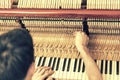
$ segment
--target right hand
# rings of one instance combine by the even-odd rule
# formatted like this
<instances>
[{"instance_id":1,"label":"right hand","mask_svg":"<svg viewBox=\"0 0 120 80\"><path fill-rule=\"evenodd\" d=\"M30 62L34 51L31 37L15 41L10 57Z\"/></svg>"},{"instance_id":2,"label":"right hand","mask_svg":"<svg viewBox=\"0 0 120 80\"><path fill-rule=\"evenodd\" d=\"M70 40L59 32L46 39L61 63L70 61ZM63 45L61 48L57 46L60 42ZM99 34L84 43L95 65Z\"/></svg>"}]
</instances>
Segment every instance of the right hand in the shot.
<instances>
[{"instance_id":1,"label":"right hand","mask_svg":"<svg viewBox=\"0 0 120 80\"><path fill-rule=\"evenodd\" d=\"M50 67L44 66L46 67L38 67L35 71L35 72L32 77L32 80L49 80L51 79L49 77L55 72L53 71L52 71ZM49 79L47 79L47 78L48 78Z\"/></svg>"},{"instance_id":2,"label":"right hand","mask_svg":"<svg viewBox=\"0 0 120 80\"><path fill-rule=\"evenodd\" d=\"M87 47L89 40L88 36L83 32L81 31L76 32L74 33L75 39L75 44L78 50L80 50L84 48L85 47Z\"/></svg>"}]
</instances>

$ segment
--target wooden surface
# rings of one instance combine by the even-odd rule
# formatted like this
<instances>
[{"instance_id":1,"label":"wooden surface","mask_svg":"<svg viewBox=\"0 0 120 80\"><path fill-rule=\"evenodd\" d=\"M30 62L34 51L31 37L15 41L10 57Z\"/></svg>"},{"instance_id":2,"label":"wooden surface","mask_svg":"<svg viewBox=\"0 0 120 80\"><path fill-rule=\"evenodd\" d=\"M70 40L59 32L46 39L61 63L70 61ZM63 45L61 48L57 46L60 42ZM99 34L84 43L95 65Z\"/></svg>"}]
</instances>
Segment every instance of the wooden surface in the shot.
<instances>
[{"instance_id":1,"label":"wooden surface","mask_svg":"<svg viewBox=\"0 0 120 80\"><path fill-rule=\"evenodd\" d=\"M50 18L120 18L120 10L97 10L91 9L92 10L79 9L81 10L75 9L65 9L67 10L63 9L65 10L61 9L62 10L54 9L0 9L0 17L35 17Z\"/></svg>"}]
</instances>

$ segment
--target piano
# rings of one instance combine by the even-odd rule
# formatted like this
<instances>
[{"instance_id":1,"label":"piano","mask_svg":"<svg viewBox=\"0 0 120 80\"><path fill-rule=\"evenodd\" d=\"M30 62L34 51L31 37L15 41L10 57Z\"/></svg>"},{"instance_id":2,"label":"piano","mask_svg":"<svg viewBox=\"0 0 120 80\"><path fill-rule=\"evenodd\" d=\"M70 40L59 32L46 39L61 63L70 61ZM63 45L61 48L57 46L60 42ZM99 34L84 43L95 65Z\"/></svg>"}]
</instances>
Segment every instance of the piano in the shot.
<instances>
[{"instance_id":1,"label":"piano","mask_svg":"<svg viewBox=\"0 0 120 80\"><path fill-rule=\"evenodd\" d=\"M89 36L90 40L88 47L90 50L90 54L95 61L102 75L103 79L104 80L120 80L120 4L120 0L103 0L105 1L97 0L33 0L0 0L0 34L16 28L20 28L20 26L16 21L16 20L21 19L24 24L29 31L33 38L35 53L34 51L36 67L39 66L51 66L55 73L51 76L59 80L88 80L86 73L85 66L83 61L81 57L74 44L74 39L73 32L76 31L82 31L86 32ZM88 26L87 30L85 24L88 25ZM85 31L88 30L89 34Z\"/></svg>"}]
</instances>

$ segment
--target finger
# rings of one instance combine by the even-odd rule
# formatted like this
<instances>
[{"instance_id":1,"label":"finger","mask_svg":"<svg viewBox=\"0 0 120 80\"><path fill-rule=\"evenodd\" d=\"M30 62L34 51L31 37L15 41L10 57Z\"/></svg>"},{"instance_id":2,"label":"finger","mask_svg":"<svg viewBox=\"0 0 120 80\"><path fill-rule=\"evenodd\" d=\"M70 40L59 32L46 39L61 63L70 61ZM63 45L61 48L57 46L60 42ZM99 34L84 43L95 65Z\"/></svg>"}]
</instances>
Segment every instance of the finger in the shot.
<instances>
[{"instance_id":1,"label":"finger","mask_svg":"<svg viewBox=\"0 0 120 80\"><path fill-rule=\"evenodd\" d=\"M45 80L56 80L54 78L50 77L49 77Z\"/></svg>"},{"instance_id":2,"label":"finger","mask_svg":"<svg viewBox=\"0 0 120 80\"><path fill-rule=\"evenodd\" d=\"M51 67L46 67L42 69L40 73L40 74L44 74L46 70L47 71L51 69Z\"/></svg>"},{"instance_id":3,"label":"finger","mask_svg":"<svg viewBox=\"0 0 120 80\"><path fill-rule=\"evenodd\" d=\"M43 68L47 68L49 66L45 66L43 67L40 66L36 68L35 71L36 72L40 72Z\"/></svg>"},{"instance_id":4,"label":"finger","mask_svg":"<svg viewBox=\"0 0 120 80\"><path fill-rule=\"evenodd\" d=\"M81 32L82 35L85 35L85 32Z\"/></svg>"},{"instance_id":5,"label":"finger","mask_svg":"<svg viewBox=\"0 0 120 80\"><path fill-rule=\"evenodd\" d=\"M75 31L73 34L73 36L76 36L77 32Z\"/></svg>"},{"instance_id":6,"label":"finger","mask_svg":"<svg viewBox=\"0 0 120 80\"><path fill-rule=\"evenodd\" d=\"M72 34L75 36L77 35L75 34L79 34L83 32L81 31L76 31Z\"/></svg>"},{"instance_id":7,"label":"finger","mask_svg":"<svg viewBox=\"0 0 120 80\"><path fill-rule=\"evenodd\" d=\"M44 79L50 76L55 72L53 71L48 71L50 72L46 72L42 77L42 79Z\"/></svg>"},{"instance_id":8,"label":"finger","mask_svg":"<svg viewBox=\"0 0 120 80\"><path fill-rule=\"evenodd\" d=\"M40 67L36 69L35 72L35 73L39 73L43 68L44 67Z\"/></svg>"},{"instance_id":9,"label":"finger","mask_svg":"<svg viewBox=\"0 0 120 80\"><path fill-rule=\"evenodd\" d=\"M38 71L34 73L34 76L40 78L40 80L41 80L42 76L44 76L45 73L49 73L49 72L51 68L52 67L42 67L41 66L42 70L38 69ZM43 78L42 80L44 80Z\"/></svg>"},{"instance_id":10,"label":"finger","mask_svg":"<svg viewBox=\"0 0 120 80\"><path fill-rule=\"evenodd\" d=\"M35 71L39 69L41 66L37 66L35 69Z\"/></svg>"},{"instance_id":11,"label":"finger","mask_svg":"<svg viewBox=\"0 0 120 80\"><path fill-rule=\"evenodd\" d=\"M47 66L41 66L43 67L39 66L35 69L44 68L49 67Z\"/></svg>"},{"instance_id":12,"label":"finger","mask_svg":"<svg viewBox=\"0 0 120 80\"><path fill-rule=\"evenodd\" d=\"M78 31L80 32L77 32L77 34L82 35L86 35L86 33L82 31Z\"/></svg>"}]
</instances>

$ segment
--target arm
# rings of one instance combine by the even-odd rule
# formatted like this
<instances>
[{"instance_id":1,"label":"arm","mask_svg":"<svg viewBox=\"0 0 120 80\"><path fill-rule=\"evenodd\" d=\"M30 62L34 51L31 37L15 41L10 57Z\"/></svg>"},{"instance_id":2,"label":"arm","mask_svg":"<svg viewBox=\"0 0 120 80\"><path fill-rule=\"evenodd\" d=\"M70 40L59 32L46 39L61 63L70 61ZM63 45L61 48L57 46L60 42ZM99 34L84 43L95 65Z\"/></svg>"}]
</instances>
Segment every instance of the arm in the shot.
<instances>
[{"instance_id":1,"label":"arm","mask_svg":"<svg viewBox=\"0 0 120 80\"><path fill-rule=\"evenodd\" d=\"M77 49L81 54L81 56L84 62L86 68L86 72L88 76L89 80L102 80L102 77L100 72L96 64L90 55L89 50L87 47L87 46L89 39L87 36L88 35L84 35L86 34L82 32L76 32L75 35L75 44L77 48Z\"/></svg>"}]
</instances>

